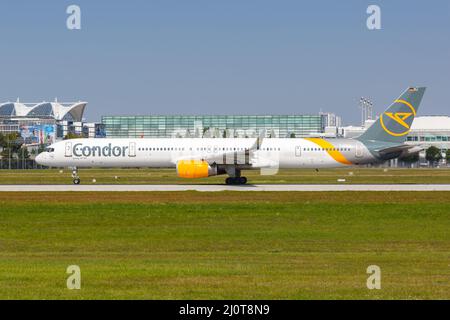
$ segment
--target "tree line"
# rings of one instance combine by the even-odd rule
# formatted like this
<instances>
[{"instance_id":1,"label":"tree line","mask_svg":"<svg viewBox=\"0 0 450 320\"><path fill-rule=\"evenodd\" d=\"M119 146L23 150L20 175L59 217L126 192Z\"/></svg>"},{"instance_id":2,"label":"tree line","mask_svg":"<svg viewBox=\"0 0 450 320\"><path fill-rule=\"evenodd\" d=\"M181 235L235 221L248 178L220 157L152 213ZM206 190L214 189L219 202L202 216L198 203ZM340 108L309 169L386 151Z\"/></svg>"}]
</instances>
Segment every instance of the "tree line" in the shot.
<instances>
[{"instance_id":1,"label":"tree line","mask_svg":"<svg viewBox=\"0 0 450 320\"><path fill-rule=\"evenodd\" d=\"M443 157L441 149L438 148L434 146L430 146L425 152L425 158L428 162L429 164L434 166L438 164L445 157ZM400 160L409 163L415 163L419 161L419 154L418 153L410 155L400 158ZM445 158L448 164L449 162L450 164L450 149L446 151Z\"/></svg>"}]
</instances>

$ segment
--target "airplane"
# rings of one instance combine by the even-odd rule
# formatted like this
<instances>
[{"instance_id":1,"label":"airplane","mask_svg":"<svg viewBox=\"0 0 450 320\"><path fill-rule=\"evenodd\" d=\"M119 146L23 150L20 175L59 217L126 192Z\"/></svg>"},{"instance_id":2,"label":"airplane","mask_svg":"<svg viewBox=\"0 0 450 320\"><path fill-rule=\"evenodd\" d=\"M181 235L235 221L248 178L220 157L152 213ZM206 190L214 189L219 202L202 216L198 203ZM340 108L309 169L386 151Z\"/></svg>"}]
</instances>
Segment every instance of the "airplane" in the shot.
<instances>
[{"instance_id":1,"label":"airplane","mask_svg":"<svg viewBox=\"0 0 450 320\"><path fill-rule=\"evenodd\" d=\"M79 168L95 167L112 168L126 167L175 168L179 177L191 179L222 175L228 175L224 183L231 185L242 185L247 183L247 178L241 175L242 170L271 170L275 172L280 168L310 168L314 169L342 167L382 163L388 160L419 152L423 148L405 144L406 138L425 92L426 87L409 87L393 103L363 134L355 138L331 138L327 139L314 137L296 138L274 138L264 139L265 133L256 138L208 138L110 139L106 138L65 140L52 144L35 158L38 164L50 167L67 167L72 168L73 183L77 185L81 182L78 172Z\"/></svg>"}]
</instances>

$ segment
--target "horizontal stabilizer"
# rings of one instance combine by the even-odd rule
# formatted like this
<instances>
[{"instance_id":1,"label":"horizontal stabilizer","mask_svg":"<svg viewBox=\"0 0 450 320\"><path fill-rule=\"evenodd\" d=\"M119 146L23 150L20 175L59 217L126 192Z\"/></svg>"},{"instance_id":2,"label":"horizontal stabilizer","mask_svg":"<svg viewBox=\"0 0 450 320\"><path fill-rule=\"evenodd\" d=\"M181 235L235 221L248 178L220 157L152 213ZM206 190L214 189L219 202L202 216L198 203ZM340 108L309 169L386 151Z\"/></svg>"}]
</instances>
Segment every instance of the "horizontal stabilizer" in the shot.
<instances>
[{"instance_id":1,"label":"horizontal stabilizer","mask_svg":"<svg viewBox=\"0 0 450 320\"><path fill-rule=\"evenodd\" d=\"M383 155L401 152L406 152L410 154L419 152L425 149L419 146L405 145L398 145L400 146L396 146L382 149L378 150L374 150Z\"/></svg>"}]
</instances>

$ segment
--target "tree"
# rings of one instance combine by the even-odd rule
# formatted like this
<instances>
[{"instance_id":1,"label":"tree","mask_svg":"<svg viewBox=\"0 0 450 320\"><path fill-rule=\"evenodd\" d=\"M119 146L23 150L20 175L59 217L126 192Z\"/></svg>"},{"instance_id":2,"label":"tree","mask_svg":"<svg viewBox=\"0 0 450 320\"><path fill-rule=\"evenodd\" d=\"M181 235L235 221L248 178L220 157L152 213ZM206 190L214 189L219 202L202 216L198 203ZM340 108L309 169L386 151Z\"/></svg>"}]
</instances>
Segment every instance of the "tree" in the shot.
<instances>
[{"instance_id":1,"label":"tree","mask_svg":"<svg viewBox=\"0 0 450 320\"><path fill-rule=\"evenodd\" d=\"M4 134L2 133L0 133L0 148L5 148L6 146L6 138Z\"/></svg>"},{"instance_id":2,"label":"tree","mask_svg":"<svg viewBox=\"0 0 450 320\"><path fill-rule=\"evenodd\" d=\"M432 146L426 150L426 160L430 162L433 166L434 165L439 162L442 158L441 150L439 148Z\"/></svg>"},{"instance_id":3,"label":"tree","mask_svg":"<svg viewBox=\"0 0 450 320\"><path fill-rule=\"evenodd\" d=\"M13 158L15 154L17 154L22 145L22 142L18 133L11 133L4 135L2 134L0 138L0 145L2 148L2 157L5 158Z\"/></svg>"},{"instance_id":4,"label":"tree","mask_svg":"<svg viewBox=\"0 0 450 320\"><path fill-rule=\"evenodd\" d=\"M27 148L27 147L22 146L19 151L18 155L19 159L28 159L30 158L30 154Z\"/></svg>"},{"instance_id":5,"label":"tree","mask_svg":"<svg viewBox=\"0 0 450 320\"><path fill-rule=\"evenodd\" d=\"M75 133L68 133L64 138L64 140L77 139L82 138L82 136Z\"/></svg>"},{"instance_id":6,"label":"tree","mask_svg":"<svg viewBox=\"0 0 450 320\"><path fill-rule=\"evenodd\" d=\"M38 154L39 154L45 151L46 146L44 144L40 144L38 147L37 155Z\"/></svg>"},{"instance_id":7,"label":"tree","mask_svg":"<svg viewBox=\"0 0 450 320\"><path fill-rule=\"evenodd\" d=\"M7 167L11 170L13 163L12 159L18 159L17 155L23 143L22 139L20 137L19 133L13 132L15 133L3 134L1 135L0 140L0 144L2 148L1 154L0 155L3 160L7 160Z\"/></svg>"},{"instance_id":8,"label":"tree","mask_svg":"<svg viewBox=\"0 0 450 320\"><path fill-rule=\"evenodd\" d=\"M446 152L446 160L448 164L450 161L450 150L449 148Z\"/></svg>"}]
</instances>

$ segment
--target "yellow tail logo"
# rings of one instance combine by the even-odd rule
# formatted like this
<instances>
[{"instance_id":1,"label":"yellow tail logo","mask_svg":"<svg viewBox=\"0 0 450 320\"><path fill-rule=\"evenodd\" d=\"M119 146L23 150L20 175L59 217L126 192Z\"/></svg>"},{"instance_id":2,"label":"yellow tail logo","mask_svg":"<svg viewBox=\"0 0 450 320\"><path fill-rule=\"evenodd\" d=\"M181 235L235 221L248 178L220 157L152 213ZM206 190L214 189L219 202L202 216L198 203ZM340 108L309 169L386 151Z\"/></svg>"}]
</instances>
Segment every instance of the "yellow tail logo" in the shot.
<instances>
[{"instance_id":1,"label":"yellow tail logo","mask_svg":"<svg viewBox=\"0 0 450 320\"><path fill-rule=\"evenodd\" d=\"M407 129L410 129L410 126L404 121L407 119L411 116L412 116L412 113L402 112L394 113L390 112L386 112L385 114L392 119Z\"/></svg>"},{"instance_id":2,"label":"yellow tail logo","mask_svg":"<svg viewBox=\"0 0 450 320\"><path fill-rule=\"evenodd\" d=\"M381 115L380 119L380 123L383 129L390 135L398 137L403 136L408 134L410 130L410 125L405 121L409 118L416 115L415 108L408 102L404 100L397 100L393 103L401 104L409 108L411 112L386 112ZM406 129L402 132L398 132L398 128L393 128L391 123L387 123L387 126L386 126L384 117L386 116L398 123L402 127Z\"/></svg>"}]
</instances>

